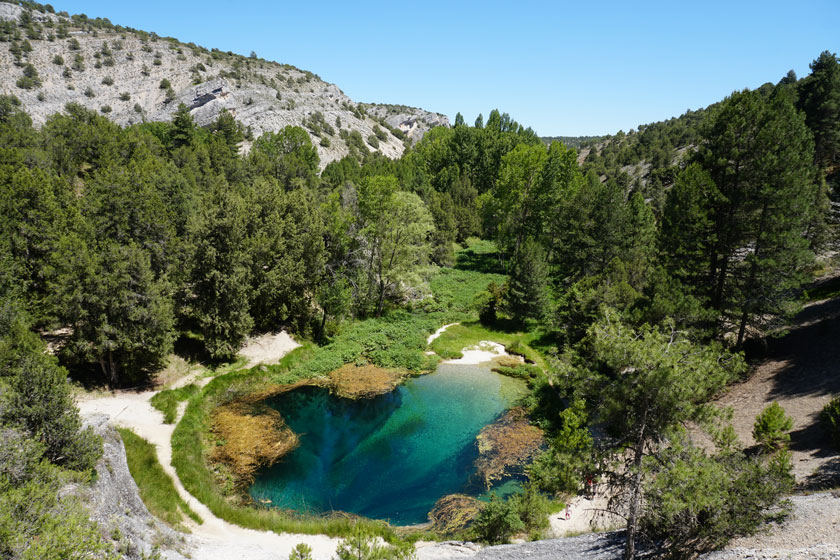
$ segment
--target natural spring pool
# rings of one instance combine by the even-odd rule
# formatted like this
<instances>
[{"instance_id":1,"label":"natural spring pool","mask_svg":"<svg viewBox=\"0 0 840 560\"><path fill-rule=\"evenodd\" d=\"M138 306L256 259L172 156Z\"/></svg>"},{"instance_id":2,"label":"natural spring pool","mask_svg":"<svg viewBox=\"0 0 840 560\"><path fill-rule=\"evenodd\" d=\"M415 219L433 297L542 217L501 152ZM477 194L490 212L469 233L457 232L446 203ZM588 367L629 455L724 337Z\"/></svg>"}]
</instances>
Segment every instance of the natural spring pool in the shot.
<instances>
[{"instance_id":1,"label":"natural spring pool","mask_svg":"<svg viewBox=\"0 0 840 560\"><path fill-rule=\"evenodd\" d=\"M375 519L385 519L396 525L412 525L428 521L427 514L439 498L452 493L481 494L485 489L473 480L473 464L478 455L475 438L483 427L493 422L526 391L524 383L492 372L488 365L441 364L434 373L409 380L390 393L370 399L352 400L330 395L326 388L304 387L273 397L266 403L280 412L291 429L300 435L301 446L272 466L259 472L250 490L253 499L274 507L312 513L334 510L353 513Z\"/></svg>"}]
</instances>

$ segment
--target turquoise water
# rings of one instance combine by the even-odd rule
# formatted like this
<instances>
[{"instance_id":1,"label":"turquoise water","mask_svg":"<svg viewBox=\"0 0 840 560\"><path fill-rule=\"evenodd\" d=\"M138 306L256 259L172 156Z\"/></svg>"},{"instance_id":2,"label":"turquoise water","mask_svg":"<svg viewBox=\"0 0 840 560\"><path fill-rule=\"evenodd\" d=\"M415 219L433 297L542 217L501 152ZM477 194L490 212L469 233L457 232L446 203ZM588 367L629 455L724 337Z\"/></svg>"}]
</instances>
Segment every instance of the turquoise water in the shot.
<instances>
[{"instance_id":1,"label":"turquoise water","mask_svg":"<svg viewBox=\"0 0 840 560\"><path fill-rule=\"evenodd\" d=\"M477 456L475 437L483 427L498 418L526 390L521 382L495 374L488 367L442 364L435 373L410 380L390 393L366 400L340 399L319 388L304 387L271 399L268 403L282 414L291 428L300 435L302 445L277 464L259 473L250 491L255 499L276 507L311 513L339 510L377 519L385 519L396 525L407 525L427 522L427 513L441 496L454 493L480 494L484 489L472 483L473 463Z\"/></svg>"}]
</instances>

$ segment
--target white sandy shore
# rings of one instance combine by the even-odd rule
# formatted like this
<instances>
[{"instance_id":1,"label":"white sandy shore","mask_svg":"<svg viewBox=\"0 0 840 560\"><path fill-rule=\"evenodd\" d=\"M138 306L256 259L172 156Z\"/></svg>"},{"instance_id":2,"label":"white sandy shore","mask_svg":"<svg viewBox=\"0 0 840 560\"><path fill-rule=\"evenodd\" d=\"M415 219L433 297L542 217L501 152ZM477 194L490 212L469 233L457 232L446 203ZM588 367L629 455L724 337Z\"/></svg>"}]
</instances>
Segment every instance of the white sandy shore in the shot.
<instances>
[{"instance_id":1,"label":"white sandy shore","mask_svg":"<svg viewBox=\"0 0 840 560\"><path fill-rule=\"evenodd\" d=\"M480 341L477 346L468 347L463 349L461 358L445 360L444 364L475 365L485 363L501 357L512 356L506 352L504 345L490 341Z\"/></svg>"}]
</instances>

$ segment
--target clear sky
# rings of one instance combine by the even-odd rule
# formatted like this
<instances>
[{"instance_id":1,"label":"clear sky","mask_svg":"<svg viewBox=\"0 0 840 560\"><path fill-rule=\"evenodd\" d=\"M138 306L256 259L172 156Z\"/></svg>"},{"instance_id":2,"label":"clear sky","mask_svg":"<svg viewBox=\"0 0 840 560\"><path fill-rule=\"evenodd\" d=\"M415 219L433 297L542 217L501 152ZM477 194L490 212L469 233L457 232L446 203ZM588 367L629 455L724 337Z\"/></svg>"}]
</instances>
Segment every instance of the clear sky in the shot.
<instances>
[{"instance_id":1,"label":"clear sky","mask_svg":"<svg viewBox=\"0 0 840 560\"><path fill-rule=\"evenodd\" d=\"M496 107L542 135L601 135L676 116L719 100L735 90L777 81L792 69L801 77L809 74L808 64L824 50L840 53L840 0L657 2L629 1L464 2L460 0L415 2L294 1L150 0L52 0L55 9L110 19L113 23L150 31L207 47L244 54L254 51L262 58L292 64L336 84L355 101L407 104L446 114L452 119L459 110L469 122Z\"/></svg>"}]
</instances>

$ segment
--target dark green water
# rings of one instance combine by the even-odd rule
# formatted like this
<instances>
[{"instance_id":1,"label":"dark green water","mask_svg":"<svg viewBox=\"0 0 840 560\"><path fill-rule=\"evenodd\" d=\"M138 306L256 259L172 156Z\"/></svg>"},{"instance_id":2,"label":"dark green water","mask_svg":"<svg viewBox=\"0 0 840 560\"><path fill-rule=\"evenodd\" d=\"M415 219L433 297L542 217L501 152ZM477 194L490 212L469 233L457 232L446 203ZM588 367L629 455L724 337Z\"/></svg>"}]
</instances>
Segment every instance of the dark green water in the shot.
<instances>
[{"instance_id":1,"label":"dark green water","mask_svg":"<svg viewBox=\"0 0 840 560\"><path fill-rule=\"evenodd\" d=\"M332 396L324 389L305 387L276 397L268 403L278 410L301 439L301 446L274 466L259 473L250 491L256 500L271 500L271 506L305 512L346 511L377 519L386 519L399 526L426 522L428 512L440 497L454 493L478 494L484 490L470 483L473 462L477 456L475 437L483 427L498 418L526 390L521 382L498 375L486 367L443 364L435 373L410 380L390 393L373 399L353 401Z\"/></svg>"}]
</instances>

